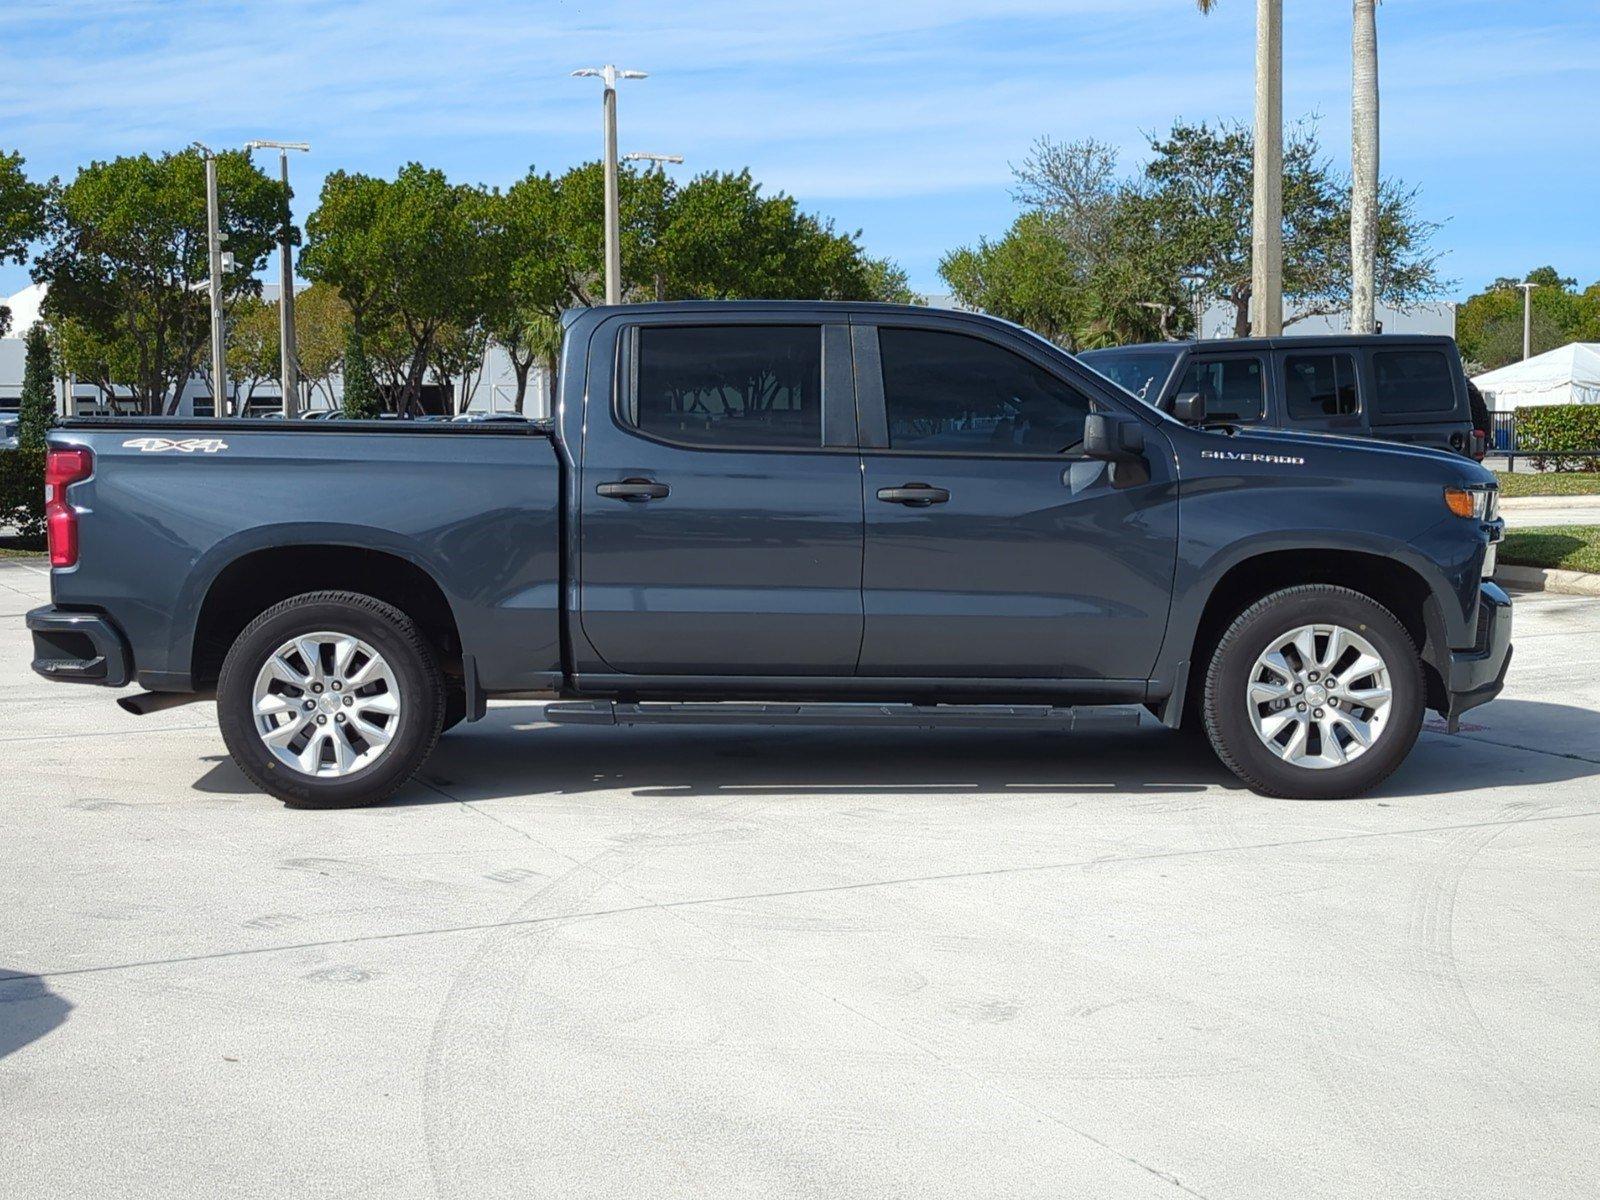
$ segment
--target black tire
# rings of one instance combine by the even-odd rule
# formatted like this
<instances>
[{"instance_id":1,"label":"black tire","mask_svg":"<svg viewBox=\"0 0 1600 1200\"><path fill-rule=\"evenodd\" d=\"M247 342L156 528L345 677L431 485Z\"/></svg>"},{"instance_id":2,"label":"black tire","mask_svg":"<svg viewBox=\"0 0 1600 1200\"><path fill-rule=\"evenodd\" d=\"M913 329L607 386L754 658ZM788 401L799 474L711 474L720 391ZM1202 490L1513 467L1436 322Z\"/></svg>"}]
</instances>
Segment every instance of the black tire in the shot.
<instances>
[{"instance_id":1,"label":"black tire","mask_svg":"<svg viewBox=\"0 0 1600 1200\"><path fill-rule=\"evenodd\" d=\"M438 738L445 707L445 687L433 652L410 618L391 605L355 592L326 591L295 596L266 610L245 628L228 652L219 677L217 695L219 724L225 742L238 768L258 787L292 807L321 809L362 806L382 802L406 783L429 756ZM321 778L286 767L272 755L255 729L252 691L263 664L287 639L318 631L345 632L369 644L391 667L403 698L397 727L381 758L343 778Z\"/></svg>"},{"instance_id":2,"label":"black tire","mask_svg":"<svg viewBox=\"0 0 1600 1200\"><path fill-rule=\"evenodd\" d=\"M1208 737L1221 762L1251 788L1266 795L1299 799L1336 799L1357 796L1382 782L1406 759L1420 732L1424 708L1424 680L1417 648L1403 626L1386 608L1362 593L1331 585L1303 585L1272 593L1239 614L1220 639L1205 675L1203 710ZM1287 763L1264 744L1254 729L1245 699L1255 662L1274 640L1302 625L1326 622L1341 625L1368 640L1389 668L1391 697L1386 726L1366 751L1345 765L1316 769Z\"/></svg>"}]
</instances>

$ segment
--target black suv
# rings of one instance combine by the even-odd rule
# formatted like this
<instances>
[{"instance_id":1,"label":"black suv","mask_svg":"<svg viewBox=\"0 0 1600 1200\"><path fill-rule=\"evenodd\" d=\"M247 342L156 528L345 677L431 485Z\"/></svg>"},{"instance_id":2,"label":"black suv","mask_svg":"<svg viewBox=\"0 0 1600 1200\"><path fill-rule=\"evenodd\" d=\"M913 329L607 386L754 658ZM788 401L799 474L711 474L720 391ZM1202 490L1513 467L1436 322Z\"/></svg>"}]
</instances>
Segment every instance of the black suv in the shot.
<instances>
[{"instance_id":1,"label":"black suv","mask_svg":"<svg viewBox=\"0 0 1600 1200\"><path fill-rule=\"evenodd\" d=\"M1084 363L1143 400L1182 418L1185 406L1175 406L1178 396L1199 395L1205 424L1248 425L1376 438L1453 451L1482 460L1487 434L1476 418L1455 340L1439 335L1335 335L1140 344L1085 352L1078 356Z\"/></svg>"}]
</instances>

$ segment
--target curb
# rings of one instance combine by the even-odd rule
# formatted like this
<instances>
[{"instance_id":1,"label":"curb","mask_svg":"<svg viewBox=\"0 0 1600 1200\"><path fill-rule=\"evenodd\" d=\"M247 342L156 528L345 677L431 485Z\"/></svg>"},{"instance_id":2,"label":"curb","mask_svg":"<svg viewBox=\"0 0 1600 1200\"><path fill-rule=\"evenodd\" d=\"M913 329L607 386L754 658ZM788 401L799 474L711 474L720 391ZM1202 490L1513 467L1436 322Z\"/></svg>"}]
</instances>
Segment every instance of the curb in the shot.
<instances>
[{"instance_id":1,"label":"curb","mask_svg":"<svg viewBox=\"0 0 1600 1200\"><path fill-rule=\"evenodd\" d=\"M1498 504L1499 511L1506 512L1527 511L1553 508L1592 509L1600 513L1600 495L1585 494L1563 496L1559 495L1543 496L1501 497Z\"/></svg>"},{"instance_id":2,"label":"curb","mask_svg":"<svg viewBox=\"0 0 1600 1200\"><path fill-rule=\"evenodd\" d=\"M1600 574L1512 565L1500 565L1494 576L1494 581L1523 589L1562 594L1600 597Z\"/></svg>"}]
</instances>

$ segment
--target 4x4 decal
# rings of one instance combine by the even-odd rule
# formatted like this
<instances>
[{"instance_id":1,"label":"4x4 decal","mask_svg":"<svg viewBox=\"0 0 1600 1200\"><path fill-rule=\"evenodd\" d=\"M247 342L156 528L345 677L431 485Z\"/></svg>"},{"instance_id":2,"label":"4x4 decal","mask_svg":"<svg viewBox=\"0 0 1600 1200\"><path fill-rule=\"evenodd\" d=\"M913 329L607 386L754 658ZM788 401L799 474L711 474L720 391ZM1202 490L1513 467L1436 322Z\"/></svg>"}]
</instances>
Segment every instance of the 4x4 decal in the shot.
<instances>
[{"instance_id":1,"label":"4x4 decal","mask_svg":"<svg viewBox=\"0 0 1600 1200\"><path fill-rule=\"evenodd\" d=\"M143 453L178 452L187 454L199 452L208 454L228 450L227 443L221 439L211 438L201 438L173 439L158 437L146 437L126 440L122 444L123 448L139 450Z\"/></svg>"}]
</instances>

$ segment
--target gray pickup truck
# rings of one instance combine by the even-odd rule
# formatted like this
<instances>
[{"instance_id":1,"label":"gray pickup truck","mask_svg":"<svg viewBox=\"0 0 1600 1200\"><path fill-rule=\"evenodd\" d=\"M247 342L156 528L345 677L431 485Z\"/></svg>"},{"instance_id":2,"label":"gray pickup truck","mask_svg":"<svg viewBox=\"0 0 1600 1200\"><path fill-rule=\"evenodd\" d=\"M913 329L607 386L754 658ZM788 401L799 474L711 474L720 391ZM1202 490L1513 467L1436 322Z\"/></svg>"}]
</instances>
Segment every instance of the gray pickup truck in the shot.
<instances>
[{"instance_id":1,"label":"gray pickup truck","mask_svg":"<svg viewBox=\"0 0 1600 1200\"><path fill-rule=\"evenodd\" d=\"M248 778L292 805L319 807L376 802L403 785L453 724L482 717L489 697L543 698L551 722L723 722L1066 727L1084 705L1144 705L1170 727L1203 730L1226 766L1263 793L1297 797L1347 797L1381 782L1409 753L1429 707L1450 720L1499 693L1510 654L1510 602L1488 579L1501 531L1493 476L1459 455L1337 436L1179 423L1025 330L978 315L866 304L740 302L592 308L567 317L553 422L483 423L124 419L71 420L50 434L47 479L53 603L29 614L37 672L55 680L149 689L119 701L134 713L215 695L223 740Z\"/></svg>"}]
</instances>

